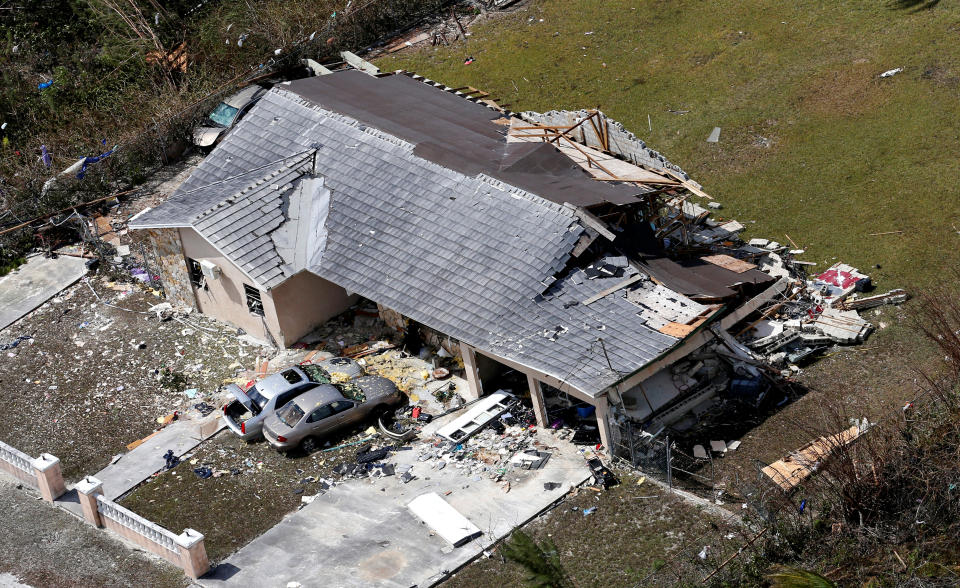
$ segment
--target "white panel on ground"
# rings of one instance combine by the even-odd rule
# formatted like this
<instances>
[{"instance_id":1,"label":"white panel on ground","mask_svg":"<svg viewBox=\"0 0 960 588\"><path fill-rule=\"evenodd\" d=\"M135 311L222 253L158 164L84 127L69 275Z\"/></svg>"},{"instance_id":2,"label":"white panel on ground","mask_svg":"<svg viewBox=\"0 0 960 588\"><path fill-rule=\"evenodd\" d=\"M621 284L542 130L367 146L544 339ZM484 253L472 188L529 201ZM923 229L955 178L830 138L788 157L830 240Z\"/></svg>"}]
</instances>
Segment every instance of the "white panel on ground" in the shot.
<instances>
[{"instance_id":1,"label":"white panel on ground","mask_svg":"<svg viewBox=\"0 0 960 588\"><path fill-rule=\"evenodd\" d=\"M432 492L419 496L408 504L410 511L452 545L458 547L481 534L480 529L450 505L437 493Z\"/></svg>"},{"instance_id":2,"label":"white panel on ground","mask_svg":"<svg viewBox=\"0 0 960 588\"><path fill-rule=\"evenodd\" d=\"M498 391L477 401L475 405L461 416L437 431L438 435L457 442L461 441L483 428L488 423L503 413L514 396L502 390Z\"/></svg>"}]
</instances>

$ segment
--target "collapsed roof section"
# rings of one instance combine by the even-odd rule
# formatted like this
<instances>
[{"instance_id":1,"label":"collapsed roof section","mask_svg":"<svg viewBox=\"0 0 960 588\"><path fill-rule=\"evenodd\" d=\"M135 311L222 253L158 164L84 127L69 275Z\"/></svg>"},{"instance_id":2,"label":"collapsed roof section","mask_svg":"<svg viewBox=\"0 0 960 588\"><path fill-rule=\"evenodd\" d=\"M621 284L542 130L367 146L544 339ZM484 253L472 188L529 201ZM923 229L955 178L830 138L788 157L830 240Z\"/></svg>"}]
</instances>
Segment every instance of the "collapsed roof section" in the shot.
<instances>
[{"instance_id":1,"label":"collapsed roof section","mask_svg":"<svg viewBox=\"0 0 960 588\"><path fill-rule=\"evenodd\" d=\"M660 153L650 148L640 139L618 122L605 116L602 112L583 110L577 111L556 110L543 113L528 111L521 114L523 120L546 128L563 129L575 141L589 148L616 155L620 159L643 169L666 171L670 170L678 174L685 180L692 180L682 169L669 161ZM701 187L694 182L697 188ZM628 178L634 176L622 176Z\"/></svg>"},{"instance_id":2,"label":"collapsed roof section","mask_svg":"<svg viewBox=\"0 0 960 588\"><path fill-rule=\"evenodd\" d=\"M607 247L585 248L604 228L578 206L564 206L502 179L501 167L536 177L519 163L533 154L545 176L544 191L568 181L605 194L634 194L636 186L609 186L596 182L554 150L561 160L547 156L544 148L520 144L511 152L504 135L498 134L500 159L470 176L460 170L477 171L477 163L458 151L461 143L441 133L383 121L364 111L362 120L333 111L304 96L313 92L292 92L293 85L270 91L168 201L131 221L130 228L193 227L263 288L272 288L304 269L478 348L541 371L594 396L670 349L705 317L705 307L653 283L621 256L587 265ZM492 126L490 110L402 76L379 78L358 74L345 85L375 88L394 77L430 96L438 94L470 107L471 116ZM356 72L306 79L330 89L328 80ZM371 126L371 120L407 136L402 138ZM484 134L467 131L468 142L485 141ZM442 149L441 163L423 157ZM337 107L357 111L363 100L348 108L343 97Z\"/></svg>"}]
</instances>

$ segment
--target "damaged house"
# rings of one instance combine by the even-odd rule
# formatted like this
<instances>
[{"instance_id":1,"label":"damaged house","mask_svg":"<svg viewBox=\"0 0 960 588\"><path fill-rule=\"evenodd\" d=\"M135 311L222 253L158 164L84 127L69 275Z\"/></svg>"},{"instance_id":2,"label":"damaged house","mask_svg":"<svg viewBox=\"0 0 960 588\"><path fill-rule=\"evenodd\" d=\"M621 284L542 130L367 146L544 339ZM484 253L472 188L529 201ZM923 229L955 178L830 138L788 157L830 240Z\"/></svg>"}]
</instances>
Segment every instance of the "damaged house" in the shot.
<instances>
[{"instance_id":1,"label":"damaged house","mask_svg":"<svg viewBox=\"0 0 960 588\"><path fill-rule=\"evenodd\" d=\"M696 422L696 415L729 389L757 396L763 363L725 331L791 287L788 275L764 270L732 244L743 227L734 221L715 222L687 196L702 193L698 184L619 125L596 111L510 114L492 103L406 73L373 75L351 70L277 85L269 92L166 202L131 219L129 228L147 231L162 262L162 278L169 301L212 315L261 338L288 346L362 297L376 303L388 325L428 330L463 361L472 398L492 392L497 375L511 369L524 375L538 423L547 427L549 406L568 400L594 407L602 444L622 447L620 425L628 422L651 433ZM772 249L755 248L769 264Z\"/></svg>"}]
</instances>

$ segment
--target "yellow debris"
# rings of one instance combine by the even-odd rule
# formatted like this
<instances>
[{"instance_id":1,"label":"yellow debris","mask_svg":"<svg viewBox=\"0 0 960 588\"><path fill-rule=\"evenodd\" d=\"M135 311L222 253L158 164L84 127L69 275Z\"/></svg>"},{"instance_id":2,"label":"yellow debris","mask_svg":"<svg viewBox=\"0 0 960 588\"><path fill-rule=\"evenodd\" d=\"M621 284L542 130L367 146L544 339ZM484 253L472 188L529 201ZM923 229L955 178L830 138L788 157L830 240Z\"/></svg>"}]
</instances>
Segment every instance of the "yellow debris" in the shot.
<instances>
[{"instance_id":1,"label":"yellow debris","mask_svg":"<svg viewBox=\"0 0 960 588\"><path fill-rule=\"evenodd\" d=\"M350 380L352 378L348 374L341 372L331 372L330 375L332 383L342 383Z\"/></svg>"}]
</instances>

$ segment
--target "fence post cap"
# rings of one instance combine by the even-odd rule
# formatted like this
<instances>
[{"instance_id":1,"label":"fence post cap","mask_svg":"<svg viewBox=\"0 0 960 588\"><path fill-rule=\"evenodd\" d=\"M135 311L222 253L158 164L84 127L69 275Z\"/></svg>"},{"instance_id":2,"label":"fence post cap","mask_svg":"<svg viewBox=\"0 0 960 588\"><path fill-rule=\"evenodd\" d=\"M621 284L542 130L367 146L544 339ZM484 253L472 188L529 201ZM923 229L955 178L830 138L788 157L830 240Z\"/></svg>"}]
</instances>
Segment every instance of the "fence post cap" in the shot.
<instances>
[{"instance_id":1,"label":"fence post cap","mask_svg":"<svg viewBox=\"0 0 960 588\"><path fill-rule=\"evenodd\" d=\"M176 537L177 544L188 549L200 542L204 540L204 535L198 531L189 528L184 530L181 534Z\"/></svg>"},{"instance_id":2,"label":"fence post cap","mask_svg":"<svg viewBox=\"0 0 960 588\"><path fill-rule=\"evenodd\" d=\"M56 457L48 453L42 453L40 456L32 460L31 465L36 469L40 471L44 471L59 464L60 460Z\"/></svg>"},{"instance_id":3,"label":"fence post cap","mask_svg":"<svg viewBox=\"0 0 960 588\"><path fill-rule=\"evenodd\" d=\"M91 494L97 490L102 488L103 482L93 476L84 476L75 486L75 488L79 493L87 495Z\"/></svg>"}]
</instances>

